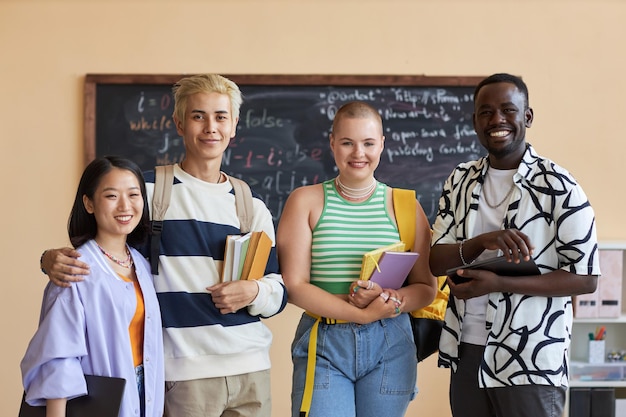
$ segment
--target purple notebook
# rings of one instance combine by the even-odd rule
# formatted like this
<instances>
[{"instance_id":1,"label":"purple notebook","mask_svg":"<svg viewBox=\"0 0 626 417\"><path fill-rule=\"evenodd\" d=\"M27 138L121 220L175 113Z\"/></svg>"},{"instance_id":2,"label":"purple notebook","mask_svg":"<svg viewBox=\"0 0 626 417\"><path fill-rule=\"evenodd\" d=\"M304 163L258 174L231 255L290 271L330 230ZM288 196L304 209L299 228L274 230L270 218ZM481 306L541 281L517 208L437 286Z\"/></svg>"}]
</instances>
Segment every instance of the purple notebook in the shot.
<instances>
[{"instance_id":1,"label":"purple notebook","mask_svg":"<svg viewBox=\"0 0 626 417\"><path fill-rule=\"evenodd\" d=\"M397 289L401 288L408 275L419 256L417 252L393 252L384 252L378 262L378 268L375 268L370 278L370 280L378 284L383 288Z\"/></svg>"}]
</instances>

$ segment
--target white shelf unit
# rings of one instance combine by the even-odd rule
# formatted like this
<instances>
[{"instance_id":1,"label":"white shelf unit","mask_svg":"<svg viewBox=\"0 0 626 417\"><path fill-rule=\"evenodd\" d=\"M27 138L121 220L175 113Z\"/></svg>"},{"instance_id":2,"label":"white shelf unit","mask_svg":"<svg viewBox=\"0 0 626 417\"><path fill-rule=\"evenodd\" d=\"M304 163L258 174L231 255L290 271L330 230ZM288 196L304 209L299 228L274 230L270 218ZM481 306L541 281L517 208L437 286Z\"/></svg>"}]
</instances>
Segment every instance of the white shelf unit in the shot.
<instances>
[{"instance_id":1,"label":"white shelf unit","mask_svg":"<svg viewBox=\"0 0 626 417\"><path fill-rule=\"evenodd\" d=\"M617 250L622 251L623 261L622 282L621 315L616 318L574 318L570 351L570 387L607 388L616 388L616 399L626 398L626 361L610 362L599 364L588 364L589 334L594 333L599 326L606 326L606 353L613 351L626 351L626 310L625 306L626 298L626 286L624 278L626 274L626 241L622 242L599 242L599 250ZM569 416L569 400L565 410L565 416Z\"/></svg>"}]
</instances>

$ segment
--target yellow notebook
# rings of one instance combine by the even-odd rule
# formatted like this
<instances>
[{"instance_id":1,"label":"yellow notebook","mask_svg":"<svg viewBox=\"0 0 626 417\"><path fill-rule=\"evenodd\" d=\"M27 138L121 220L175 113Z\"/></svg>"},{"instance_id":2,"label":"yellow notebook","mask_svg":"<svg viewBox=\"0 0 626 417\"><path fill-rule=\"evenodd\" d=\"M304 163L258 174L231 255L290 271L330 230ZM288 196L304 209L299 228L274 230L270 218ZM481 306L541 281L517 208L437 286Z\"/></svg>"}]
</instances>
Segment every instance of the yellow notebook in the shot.
<instances>
[{"instance_id":1,"label":"yellow notebook","mask_svg":"<svg viewBox=\"0 0 626 417\"><path fill-rule=\"evenodd\" d=\"M374 270L377 266L377 264L381 257L384 252L405 252L405 245L401 240L393 244L378 248L366 253L363 255L360 278L362 280L368 280L371 276Z\"/></svg>"},{"instance_id":2,"label":"yellow notebook","mask_svg":"<svg viewBox=\"0 0 626 417\"><path fill-rule=\"evenodd\" d=\"M250 241L242 268L241 279L258 279L263 277L265 272L272 246L272 239L263 231L256 231L251 233Z\"/></svg>"}]
</instances>

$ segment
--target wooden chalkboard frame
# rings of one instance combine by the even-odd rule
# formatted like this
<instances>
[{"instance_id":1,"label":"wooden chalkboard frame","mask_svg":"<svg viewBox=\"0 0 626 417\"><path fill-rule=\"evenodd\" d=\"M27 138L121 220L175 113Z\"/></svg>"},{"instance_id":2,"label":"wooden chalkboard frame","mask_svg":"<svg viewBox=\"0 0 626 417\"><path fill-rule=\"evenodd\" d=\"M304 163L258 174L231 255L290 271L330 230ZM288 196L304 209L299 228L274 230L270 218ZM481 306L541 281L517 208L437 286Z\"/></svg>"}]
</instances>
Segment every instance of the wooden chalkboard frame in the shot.
<instances>
[{"instance_id":1,"label":"wooden chalkboard frame","mask_svg":"<svg viewBox=\"0 0 626 417\"><path fill-rule=\"evenodd\" d=\"M280 74L268 75L222 74L240 86L247 85L334 86L378 86L382 87L403 86L414 86L418 87L435 86L451 86L470 87L478 84L484 77L480 76L437 76L415 75L328 75L316 74L294 75ZM172 85L182 78L192 74L87 74L85 78L84 97L84 160L85 166L96 157L96 88L98 84L133 84Z\"/></svg>"}]
</instances>

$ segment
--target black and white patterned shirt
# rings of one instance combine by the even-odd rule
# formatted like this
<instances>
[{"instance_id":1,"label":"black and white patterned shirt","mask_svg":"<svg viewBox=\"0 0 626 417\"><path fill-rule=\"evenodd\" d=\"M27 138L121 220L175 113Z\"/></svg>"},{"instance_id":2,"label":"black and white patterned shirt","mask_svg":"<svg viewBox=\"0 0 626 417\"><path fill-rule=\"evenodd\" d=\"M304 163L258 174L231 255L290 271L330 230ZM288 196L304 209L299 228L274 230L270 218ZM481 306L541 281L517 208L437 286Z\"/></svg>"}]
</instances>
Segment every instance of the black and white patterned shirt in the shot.
<instances>
[{"instance_id":1,"label":"black and white patterned shirt","mask_svg":"<svg viewBox=\"0 0 626 417\"><path fill-rule=\"evenodd\" d=\"M502 229L515 228L529 236L534 247L533 257L543 274L559 268L580 275L600 275L594 212L583 190L569 172L551 161L537 155L531 145L527 145L527 149L513 179L516 187L509 200ZM563 386L568 386L568 352L571 338L572 316L571 297L545 297L506 293L490 293L486 316L489 334L479 374L479 385L484 388L533 384ZM488 165L487 157L457 166L445 183L434 228L433 244L450 244L471 238L478 211L478 202ZM459 361L458 350L465 306L465 301L451 297L440 342L439 366L451 367L455 372Z\"/></svg>"}]
</instances>

